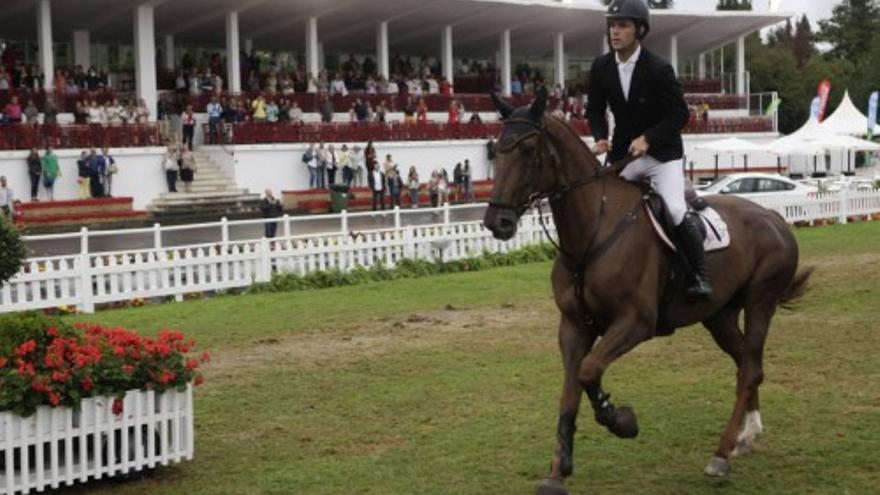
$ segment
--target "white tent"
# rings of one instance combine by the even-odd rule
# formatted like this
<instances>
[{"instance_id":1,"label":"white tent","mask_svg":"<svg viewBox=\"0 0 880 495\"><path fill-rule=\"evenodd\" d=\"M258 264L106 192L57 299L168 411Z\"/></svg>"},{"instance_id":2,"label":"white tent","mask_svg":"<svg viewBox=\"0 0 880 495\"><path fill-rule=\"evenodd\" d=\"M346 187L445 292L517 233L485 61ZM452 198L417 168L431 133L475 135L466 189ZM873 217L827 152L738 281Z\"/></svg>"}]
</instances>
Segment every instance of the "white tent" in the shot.
<instances>
[{"instance_id":1,"label":"white tent","mask_svg":"<svg viewBox=\"0 0 880 495\"><path fill-rule=\"evenodd\" d=\"M867 117L858 110L851 100L847 90L841 102L833 113L820 123L820 127L827 134L836 134L858 136L863 136L867 134L868 124ZM880 124L875 129L875 134L880 134Z\"/></svg>"},{"instance_id":2,"label":"white tent","mask_svg":"<svg viewBox=\"0 0 880 495\"><path fill-rule=\"evenodd\" d=\"M764 146L737 138L727 138L711 141L694 146L694 150L712 151L715 155L715 177L717 178L719 174L719 170L718 159L720 154L731 153L731 167L733 167L734 155L743 154L744 171L748 171L748 154L752 152L762 152L766 151Z\"/></svg>"},{"instance_id":3,"label":"white tent","mask_svg":"<svg viewBox=\"0 0 880 495\"><path fill-rule=\"evenodd\" d=\"M795 135L796 133L781 138L766 145L766 151L777 156L777 166L781 174L782 162L782 156L788 157L788 165L789 173L792 173L791 156L804 156L808 158L804 163L804 172L806 175L809 165L809 158L812 158L814 173L818 167L818 157L826 153L826 148L819 145L814 141L800 138ZM808 128L802 135L812 135L808 127L809 123L801 129ZM814 118L809 121L818 125L818 123Z\"/></svg>"},{"instance_id":4,"label":"white tent","mask_svg":"<svg viewBox=\"0 0 880 495\"><path fill-rule=\"evenodd\" d=\"M816 119L811 116L808 120L802 127L790 134L780 139L786 139L790 138L798 140L802 140L815 139L827 136L827 131L823 129L821 124ZM865 122L867 122L867 118L865 118Z\"/></svg>"},{"instance_id":5,"label":"white tent","mask_svg":"<svg viewBox=\"0 0 880 495\"><path fill-rule=\"evenodd\" d=\"M841 169L843 161L843 153L846 157L847 172L852 172L852 152L863 151L876 151L880 150L880 144L846 135L831 135L824 138L813 141L811 143L831 151L841 151Z\"/></svg>"}]
</instances>

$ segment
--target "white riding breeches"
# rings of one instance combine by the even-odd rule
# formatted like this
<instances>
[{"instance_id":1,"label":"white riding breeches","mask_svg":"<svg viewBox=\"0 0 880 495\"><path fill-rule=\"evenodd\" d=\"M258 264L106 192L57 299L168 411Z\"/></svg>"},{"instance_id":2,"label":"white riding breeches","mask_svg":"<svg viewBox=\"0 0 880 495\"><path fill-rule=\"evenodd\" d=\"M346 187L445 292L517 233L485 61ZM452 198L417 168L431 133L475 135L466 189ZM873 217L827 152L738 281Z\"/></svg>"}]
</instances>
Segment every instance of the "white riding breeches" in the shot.
<instances>
[{"instance_id":1,"label":"white riding breeches","mask_svg":"<svg viewBox=\"0 0 880 495\"><path fill-rule=\"evenodd\" d=\"M631 181L640 181L646 179L650 181L652 189L661 196L667 209L669 215L676 226L680 225L686 215L687 209L685 198L685 191L684 176L680 160L675 160L667 162L661 162L650 156L646 155L635 160L624 168L620 175L625 179Z\"/></svg>"}]
</instances>

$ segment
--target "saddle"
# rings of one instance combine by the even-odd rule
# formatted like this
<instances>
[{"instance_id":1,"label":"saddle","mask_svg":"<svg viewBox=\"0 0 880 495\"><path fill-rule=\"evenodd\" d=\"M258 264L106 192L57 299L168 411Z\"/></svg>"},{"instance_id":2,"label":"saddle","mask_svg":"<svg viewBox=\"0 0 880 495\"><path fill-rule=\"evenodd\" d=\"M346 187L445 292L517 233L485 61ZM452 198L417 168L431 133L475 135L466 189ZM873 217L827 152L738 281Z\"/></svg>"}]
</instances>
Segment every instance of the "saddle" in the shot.
<instances>
[{"instance_id":1,"label":"saddle","mask_svg":"<svg viewBox=\"0 0 880 495\"><path fill-rule=\"evenodd\" d=\"M704 244L706 253L723 249L730 245L730 235L726 223L717 211L710 206L703 198L696 195L691 186L686 191L686 202L688 209L687 215L697 216L700 220L699 224ZM678 252L674 225L661 197L652 190L645 184L641 184L646 212L656 233L662 242L674 253Z\"/></svg>"}]
</instances>

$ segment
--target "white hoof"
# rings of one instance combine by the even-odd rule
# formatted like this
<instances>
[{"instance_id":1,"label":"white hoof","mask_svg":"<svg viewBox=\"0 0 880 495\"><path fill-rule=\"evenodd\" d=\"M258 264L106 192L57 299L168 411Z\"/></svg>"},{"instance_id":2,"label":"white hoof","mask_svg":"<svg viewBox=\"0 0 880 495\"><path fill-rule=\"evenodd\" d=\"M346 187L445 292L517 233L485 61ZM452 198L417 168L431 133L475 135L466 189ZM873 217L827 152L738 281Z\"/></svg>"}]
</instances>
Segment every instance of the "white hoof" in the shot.
<instances>
[{"instance_id":1,"label":"white hoof","mask_svg":"<svg viewBox=\"0 0 880 495\"><path fill-rule=\"evenodd\" d=\"M704 470L705 474L712 477L726 477L730 472L730 464L726 459L719 457L713 456Z\"/></svg>"}]
</instances>

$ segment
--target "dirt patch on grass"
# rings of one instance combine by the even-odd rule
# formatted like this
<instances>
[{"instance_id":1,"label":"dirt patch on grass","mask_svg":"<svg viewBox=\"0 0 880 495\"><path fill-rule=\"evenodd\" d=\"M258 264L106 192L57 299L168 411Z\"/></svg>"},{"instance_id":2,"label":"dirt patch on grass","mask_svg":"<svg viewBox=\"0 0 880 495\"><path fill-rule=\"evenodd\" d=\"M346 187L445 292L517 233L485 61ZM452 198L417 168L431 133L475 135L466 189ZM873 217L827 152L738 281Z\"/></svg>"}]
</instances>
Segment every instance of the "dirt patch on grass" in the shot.
<instances>
[{"instance_id":1,"label":"dirt patch on grass","mask_svg":"<svg viewBox=\"0 0 880 495\"><path fill-rule=\"evenodd\" d=\"M214 351L209 372L228 373L257 366L275 364L282 361L298 368L308 369L328 365L343 365L392 352L407 351L452 344L484 344L508 338L529 340L529 335L545 340L549 330L555 329L556 323L547 321L547 305L516 306L511 303L496 307L466 308L446 305L443 309L410 313L392 318L382 318L336 328L318 328L253 341L251 346ZM498 332L503 328L516 328L520 331Z\"/></svg>"}]
</instances>

